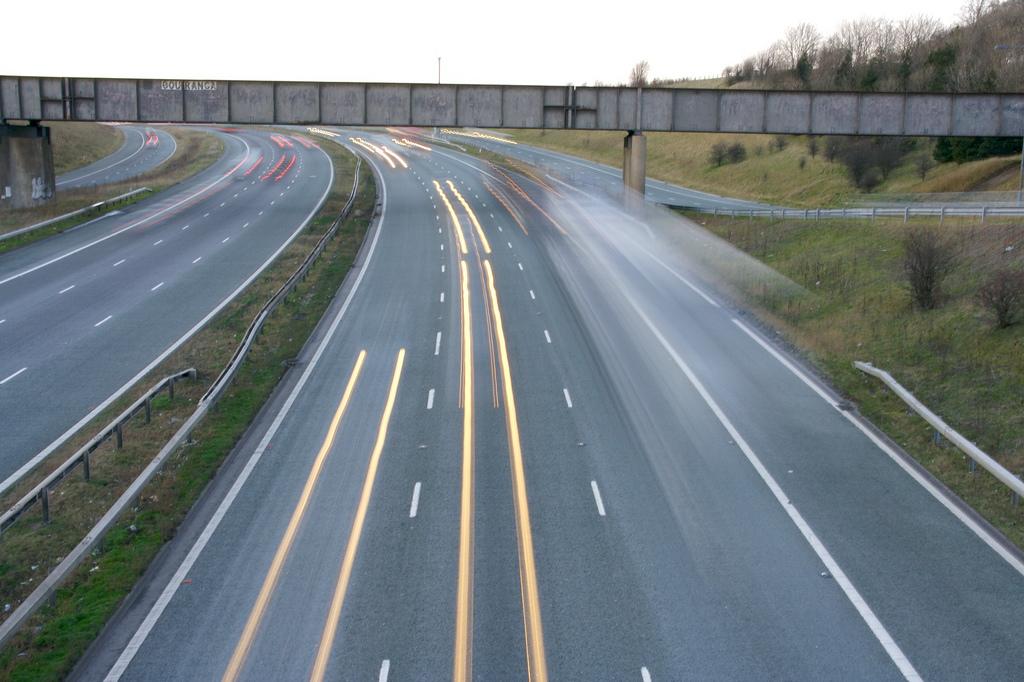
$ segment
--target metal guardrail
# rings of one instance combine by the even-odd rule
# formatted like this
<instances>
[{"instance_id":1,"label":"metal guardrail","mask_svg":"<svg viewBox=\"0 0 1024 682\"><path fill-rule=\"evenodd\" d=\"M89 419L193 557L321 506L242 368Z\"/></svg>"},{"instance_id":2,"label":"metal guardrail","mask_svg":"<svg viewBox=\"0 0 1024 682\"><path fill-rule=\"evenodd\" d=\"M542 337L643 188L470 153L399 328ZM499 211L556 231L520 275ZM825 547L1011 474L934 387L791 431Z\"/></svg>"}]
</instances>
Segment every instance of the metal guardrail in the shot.
<instances>
[{"instance_id":1,"label":"metal guardrail","mask_svg":"<svg viewBox=\"0 0 1024 682\"><path fill-rule=\"evenodd\" d=\"M153 192L149 187L143 187L90 205L80 209L31 225L8 232L0 235L0 242L52 225L77 216L99 211L104 208L118 204L142 192Z\"/></svg>"},{"instance_id":2,"label":"metal guardrail","mask_svg":"<svg viewBox=\"0 0 1024 682\"><path fill-rule=\"evenodd\" d=\"M0 626L0 647L6 645L21 626L50 596L101 541L123 512L137 500L143 489L162 468L167 460L189 436L215 404L237 371L269 315L306 275L310 267L347 217L354 203L358 190L361 159L357 158L353 188L345 207L300 266L261 309L254 318L233 357L200 401L192 414L72 551L40 583L37 587Z\"/></svg>"},{"instance_id":3,"label":"metal guardrail","mask_svg":"<svg viewBox=\"0 0 1024 682\"><path fill-rule=\"evenodd\" d=\"M918 400L913 394L895 380L889 373L874 366L870 363L855 361L854 366L858 369L881 380L900 398L931 425L939 436L944 437L971 458L972 464L979 464L1012 491L1014 503L1024 496L1024 482L955 430Z\"/></svg>"},{"instance_id":4,"label":"metal guardrail","mask_svg":"<svg viewBox=\"0 0 1024 682\"><path fill-rule=\"evenodd\" d=\"M37 500L42 504L44 522L49 522L49 494L56 484L70 474L75 467L81 464L86 482L91 479L90 462L91 454L103 443L112 437L116 437L116 446L119 450L123 445L123 432L125 424L141 411L145 411L145 422L149 423L151 419L152 399L165 389L172 400L174 395L174 384L181 379L187 378L196 379L197 373L193 367L165 377L134 402L55 470L34 487L0 517L0 534L9 527Z\"/></svg>"},{"instance_id":5,"label":"metal guardrail","mask_svg":"<svg viewBox=\"0 0 1024 682\"><path fill-rule=\"evenodd\" d=\"M1024 207L974 206L948 206L892 207L808 209L779 208L763 209L745 209L711 208L673 204L669 207L718 216L726 216L736 218L746 218L762 217L786 219L818 220L832 218L853 218L870 219L882 217L901 217L907 223L911 217L931 216L940 218L940 224L946 217L979 217L983 224L988 217L1010 216L1015 217L1024 216Z\"/></svg>"}]
</instances>

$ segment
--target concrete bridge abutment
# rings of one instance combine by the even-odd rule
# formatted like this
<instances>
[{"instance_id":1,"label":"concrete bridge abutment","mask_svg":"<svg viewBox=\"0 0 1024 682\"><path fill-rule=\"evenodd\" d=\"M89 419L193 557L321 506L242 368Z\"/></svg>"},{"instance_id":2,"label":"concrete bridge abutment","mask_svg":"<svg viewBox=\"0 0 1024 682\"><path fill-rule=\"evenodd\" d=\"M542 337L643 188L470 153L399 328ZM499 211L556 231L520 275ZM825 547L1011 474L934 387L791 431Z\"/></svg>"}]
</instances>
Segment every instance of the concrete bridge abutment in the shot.
<instances>
[{"instance_id":1,"label":"concrete bridge abutment","mask_svg":"<svg viewBox=\"0 0 1024 682\"><path fill-rule=\"evenodd\" d=\"M55 177L49 127L37 125L0 125L0 210L34 207L48 202L55 196Z\"/></svg>"},{"instance_id":2,"label":"concrete bridge abutment","mask_svg":"<svg viewBox=\"0 0 1024 682\"><path fill-rule=\"evenodd\" d=\"M643 133L638 131L629 131L624 139L623 181L627 197L635 197L642 200L645 194L646 174L646 158L647 140Z\"/></svg>"}]
</instances>

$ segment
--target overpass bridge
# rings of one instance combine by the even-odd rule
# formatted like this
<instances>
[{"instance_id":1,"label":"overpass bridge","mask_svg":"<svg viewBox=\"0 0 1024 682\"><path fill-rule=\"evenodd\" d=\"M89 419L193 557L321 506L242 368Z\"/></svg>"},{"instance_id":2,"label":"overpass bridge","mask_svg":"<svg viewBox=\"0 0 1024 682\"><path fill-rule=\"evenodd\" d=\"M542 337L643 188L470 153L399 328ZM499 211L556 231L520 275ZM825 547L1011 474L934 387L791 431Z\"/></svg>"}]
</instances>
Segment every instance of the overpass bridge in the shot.
<instances>
[{"instance_id":1,"label":"overpass bridge","mask_svg":"<svg viewBox=\"0 0 1024 682\"><path fill-rule=\"evenodd\" d=\"M876 93L554 86L121 79L0 76L0 206L24 206L48 199L53 194L53 175L48 136L41 121L95 121L231 124L299 124L353 126L423 126L603 130L624 130L624 183L641 194L644 188L646 147L643 131L895 136L1024 136L1024 94L942 93ZM8 125L8 121L27 121L27 128Z\"/></svg>"}]
</instances>

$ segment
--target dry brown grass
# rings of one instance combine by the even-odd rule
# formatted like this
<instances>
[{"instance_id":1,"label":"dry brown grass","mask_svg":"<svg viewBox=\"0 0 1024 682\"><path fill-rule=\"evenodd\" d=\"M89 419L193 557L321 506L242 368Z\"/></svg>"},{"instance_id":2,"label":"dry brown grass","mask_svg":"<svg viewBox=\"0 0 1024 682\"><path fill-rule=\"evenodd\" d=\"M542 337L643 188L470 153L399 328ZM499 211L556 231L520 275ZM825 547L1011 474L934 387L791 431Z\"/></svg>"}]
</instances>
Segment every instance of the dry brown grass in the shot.
<instances>
[{"instance_id":1,"label":"dry brown grass","mask_svg":"<svg viewBox=\"0 0 1024 682\"><path fill-rule=\"evenodd\" d=\"M55 174L61 174L87 165L114 153L124 143L124 135L117 126L97 123L77 122L51 122L46 124L50 129Z\"/></svg>"}]
</instances>

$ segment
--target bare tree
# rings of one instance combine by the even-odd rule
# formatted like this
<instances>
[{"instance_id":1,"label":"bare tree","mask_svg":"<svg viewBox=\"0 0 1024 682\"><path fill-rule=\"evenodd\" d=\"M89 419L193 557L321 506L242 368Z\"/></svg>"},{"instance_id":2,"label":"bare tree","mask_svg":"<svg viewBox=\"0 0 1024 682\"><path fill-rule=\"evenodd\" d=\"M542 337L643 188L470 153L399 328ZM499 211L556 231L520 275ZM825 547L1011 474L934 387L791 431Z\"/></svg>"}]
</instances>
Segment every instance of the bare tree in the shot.
<instances>
[{"instance_id":1,"label":"bare tree","mask_svg":"<svg viewBox=\"0 0 1024 682\"><path fill-rule=\"evenodd\" d=\"M960 21L966 26L971 27L978 25L992 3L988 0L969 0L961 9L959 16Z\"/></svg>"},{"instance_id":2,"label":"bare tree","mask_svg":"<svg viewBox=\"0 0 1024 682\"><path fill-rule=\"evenodd\" d=\"M635 64L632 68L629 78L629 83L630 87L647 87L649 80L649 73L650 69L649 64L645 59Z\"/></svg>"},{"instance_id":3,"label":"bare tree","mask_svg":"<svg viewBox=\"0 0 1024 682\"><path fill-rule=\"evenodd\" d=\"M1024 308L1024 271L1017 271L1006 269L1001 269L993 273L980 289L978 293L978 302L993 314L997 328L1004 328L1013 325Z\"/></svg>"},{"instance_id":4,"label":"bare tree","mask_svg":"<svg viewBox=\"0 0 1024 682\"><path fill-rule=\"evenodd\" d=\"M754 56L754 76L764 81L773 71L779 67L784 52L781 41L777 41L767 48Z\"/></svg>"},{"instance_id":5,"label":"bare tree","mask_svg":"<svg viewBox=\"0 0 1024 682\"><path fill-rule=\"evenodd\" d=\"M903 264L912 298L920 309L929 310L938 307L941 301L941 283L955 266L955 255L952 244L935 229L928 227L915 227L907 230L903 239L904 253Z\"/></svg>"},{"instance_id":6,"label":"bare tree","mask_svg":"<svg viewBox=\"0 0 1024 682\"><path fill-rule=\"evenodd\" d=\"M911 55L923 45L934 38L942 29L942 24L936 19L923 15L905 18L896 24L896 50L902 56Z\"/></svg>"},{"instance_id":7,"label":"bare tree","mask_svg":"<svg viewBox=\"0 0 1024 682\"><path fill-rule=\"evenodd\" d=\"M784 67L788 69L796 69L798 63L801 58L806 56L812 63L822 36L816 27L808 23L801 23L787 29L782 43L782 47L785 55L786 63Z\"/></svg>"}]
</instances>

